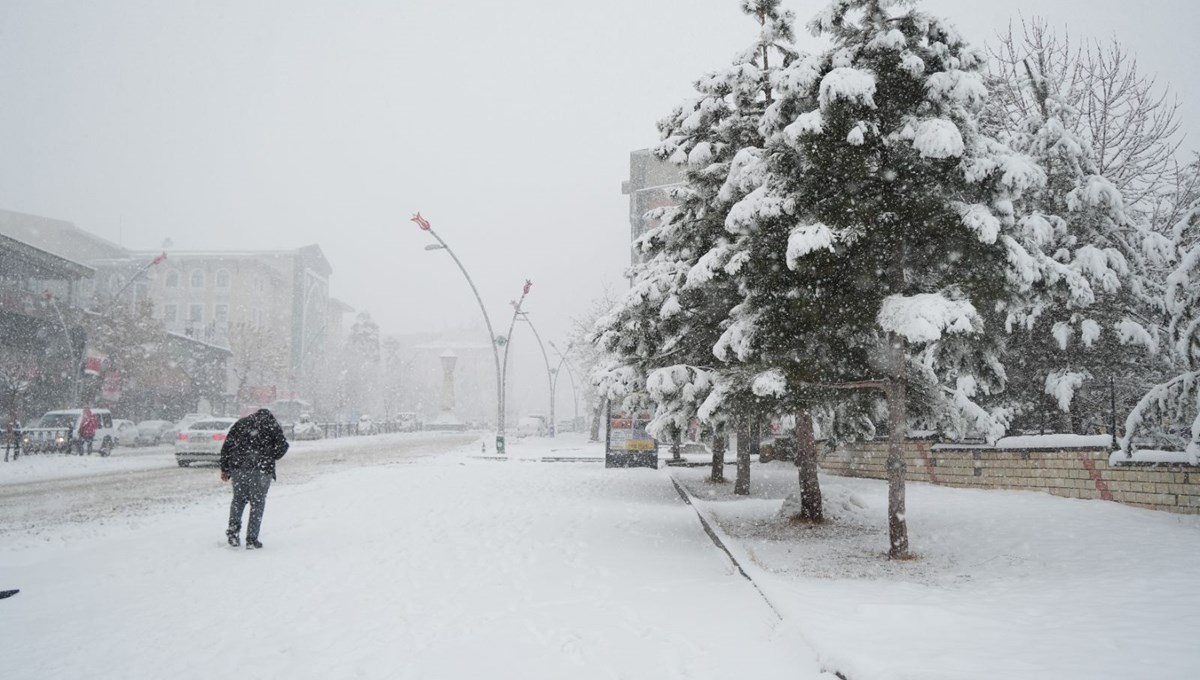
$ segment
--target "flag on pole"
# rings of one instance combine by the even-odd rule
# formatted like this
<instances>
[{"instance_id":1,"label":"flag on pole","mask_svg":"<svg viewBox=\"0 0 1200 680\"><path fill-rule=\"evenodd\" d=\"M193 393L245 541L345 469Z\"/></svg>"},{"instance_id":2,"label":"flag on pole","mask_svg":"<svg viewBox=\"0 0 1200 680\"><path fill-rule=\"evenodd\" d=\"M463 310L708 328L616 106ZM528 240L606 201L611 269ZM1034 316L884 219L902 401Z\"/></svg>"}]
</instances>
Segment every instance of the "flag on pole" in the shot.
<instances>
[{"instance_id":1,"label":"flag on pole","mask_svg":"<svg viewBox=\"0 0 1200 680\"><path fill-rule=\"evenodd\" d=\"M431 229L431 225L429 221L422 217L418 211L410 220L414 222L423 230L429 231Z\"/></svg>"},{"instance_id":2,"label":"flag on pole","mask_svg":"<svg viewBox=\"0 0 1200 680\"><path fill-rule=\"evenodd\" d=\"M157 265L166 260L167 256L165 251L158 255L152 260L151 265Z\"/></svg>"},{"instance_id":3,"label":"flag on pole","mask_svg":"<svg viewBox=\"0 0 1200 680\"><path fill-rule=\"evenodd\" d=\"M530 290L532 285L532 281L527 279L524 285L523 290L523 295L527 295Z\"/></svg>"}]
</instances>

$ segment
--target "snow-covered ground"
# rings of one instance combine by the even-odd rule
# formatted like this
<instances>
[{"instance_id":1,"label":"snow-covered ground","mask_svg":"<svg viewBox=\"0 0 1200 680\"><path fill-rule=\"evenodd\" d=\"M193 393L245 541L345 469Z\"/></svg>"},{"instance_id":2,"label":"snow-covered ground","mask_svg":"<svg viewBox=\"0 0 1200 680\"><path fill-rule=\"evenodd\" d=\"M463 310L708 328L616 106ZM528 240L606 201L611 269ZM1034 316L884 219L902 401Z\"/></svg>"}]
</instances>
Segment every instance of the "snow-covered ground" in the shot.
<instances>
[{"instance_id":1,"label":"snow-covered ground","mask_svg":"<svg viewBox=\"0 0 1200 680\"><path fill-rule=\"evenodd\" d=\"M1193 585L1200 554L1200 519L1025 492L986 492L909 484L909 528L917 560L898 563L884 560L883 482L824 477L829 523L818 528L794 526L775 516L796 478L788 463L755 464L752 497L733 498L730 484L710 485L704 468L605 470L599 446L569 437L509 442L509 461L497 461L479 442L438 457L408 458L389 465L335 469L300 484L279 484L270 494L260 553L228 548L222 539L228 491L214 490L208 501L98 525L85 533L53 526L0 546L0 590L19 586L23 592L0 603L4 678L152 678L267 677L310 678L816 678L827 667L853 680L974 678L1144 678L1166 680L1200 677L1200 590ZM704 533L693 508L680 501L671 477L685 485L755 583L743 579Z\"/></svg>"},{"instance_id":2,"label":"snow-covered ground","mask_svg":"<svg viewBox=\"0 0 1200 680\"><path fill-rule=\"evenodd\" d=\"M80 456L72 454L46 453L23 455L16 459L0 463L0 486L30 482L84 477L173 467L177 466L172 445L158 445L150 447L117 447L108 458L96 454ZM294 455L310 451L324 451L337 449L356 450L385 447L399 442L432 437L434 433L413 432L309 441L292 441L290 452Z\"/></svg>"}]
</instances>

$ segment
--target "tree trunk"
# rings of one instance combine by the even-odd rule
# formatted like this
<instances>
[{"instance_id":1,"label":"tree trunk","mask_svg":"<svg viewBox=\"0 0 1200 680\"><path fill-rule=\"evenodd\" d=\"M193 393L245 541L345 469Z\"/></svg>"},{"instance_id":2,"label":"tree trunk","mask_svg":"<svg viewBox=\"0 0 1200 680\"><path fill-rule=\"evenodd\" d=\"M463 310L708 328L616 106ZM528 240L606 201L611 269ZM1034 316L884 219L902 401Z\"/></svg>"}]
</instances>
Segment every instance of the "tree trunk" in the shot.
<instances>
[{"instance_id":1,"label":"tree trunk","mask_svg":"<svg viewBox=\"0 0 1200 680\"><path fill-rule=\"evenodd\" d=\"M759 457L759 462L762 462L760 449L761 441L761 425L762 421L760 416L756 415L751 419L750 430L750 455Z\"/></svg>"},{"instance_id":2,"label":"tree trunk","mask_svg":"<svg viewBox=\"0 0 1200 680\"><path fill-rule=\"evenodd\" d=\"M817 452L811 412L807 409L800 409L796 415L795 437L797 451L795 460L801 494L801 519L815 523L823 522L823 504L818 475Z\"/></svg>"},{"instance_id":3,"label":"tree trunk","mask_svg":"<svg viewBox=\"0 0 1200 680\"><path fill-rule=\"evenodd\" d=\"M724 457L726 446L724 426L720 423L713 426L712 455L712 467L709 481L716 483L725 481L724 474Z\"/></svg>"},{"instance_id":4,"label":"tree trunk","mask_svg":"<svg viewBox=\"0 0 1200 680\"><path fill-rule=\"evenodd\" d=\"M905 482L906 464L904 456L904 447L907 428L904 344L902 339L894 333L889 333L889 362L891 370L885 389L888 405L889 429L887 467L888 490L889 558L902 559L909 557L909 547L906 523L905 498Z\"/></svg>"},{"instance_id":5,"label":"tree trunk","mask_svg":"<svg viewBox=\"0 0 1200 680\"><path fill-rule=\"evenodd\" d=\"M737 462L734 495L750 495L750 465L751 461L750 444L750 426L748 417L742 416L737 422L737 439L736 452Z\"/></svg>"},{"instance_id":6,"label":"tree trunk","mask_svg":"<svg viewBox=\"0 0 1200 680\"><path fill-rule=\"evenodd\" d=\"M671 431L672 439L670 448L673 461L682 461L681 450L682 427L672 426Z\"/></svg>"},{"instance_id":7,"label":"tree trunk","mask_svg":"<svg viewBox=\"0 0 1200 680\"><path fill-rule=\"evenodd\" d=\"M600 434L601 424L605 409L605 401L602 399L598 399L593 414L589 442L596 442L600 441Z\"/></svg>"}]
</instances>

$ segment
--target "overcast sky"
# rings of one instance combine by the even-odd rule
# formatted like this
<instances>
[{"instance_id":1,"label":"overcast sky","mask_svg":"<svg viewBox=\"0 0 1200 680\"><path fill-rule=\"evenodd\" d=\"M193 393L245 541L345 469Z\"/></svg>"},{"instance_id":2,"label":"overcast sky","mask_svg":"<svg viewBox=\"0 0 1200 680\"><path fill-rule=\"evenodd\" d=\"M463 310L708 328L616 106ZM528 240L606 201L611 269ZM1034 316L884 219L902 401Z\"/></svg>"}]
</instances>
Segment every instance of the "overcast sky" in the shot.
<instances>
[{"instance_id":1,"label":"overcast sky","mask_svg":"<svg viewBox=\"0 0 1200 680\"><path fill-rule=\"evenodd\" d=\"M753 37L755 25L739 13L737 0L506 0L358 0L354 2L105 0L0 0L0 207L73 221L82 228L134 248L157 248L169 237L178 249L291 248L318 242L334 266L333 294L374 314L389 333L474 323L479 313L461 276L445 254L422 250L432 240L407 220L418 209L453 247L476 280L497 326L526 277L535 282L527 304L545 339L563 338L568 319L608 287L619 291L628 257L627 203L619 188L627 174L628 152L656 142L655 122L689 93L692 79L727 62ZM1198 88L1200 5L1196 0L988 0L927 0L923 8L950 18L972 41L985 41L1017 15L1044 17L1080 37L1116 35L1138 55L1143 71L1156 74L1181 97L1189 148L1200 148L1200 94ZM786 3L805 22L824 2L793 0Z\"/></svg>"}]
</instances>

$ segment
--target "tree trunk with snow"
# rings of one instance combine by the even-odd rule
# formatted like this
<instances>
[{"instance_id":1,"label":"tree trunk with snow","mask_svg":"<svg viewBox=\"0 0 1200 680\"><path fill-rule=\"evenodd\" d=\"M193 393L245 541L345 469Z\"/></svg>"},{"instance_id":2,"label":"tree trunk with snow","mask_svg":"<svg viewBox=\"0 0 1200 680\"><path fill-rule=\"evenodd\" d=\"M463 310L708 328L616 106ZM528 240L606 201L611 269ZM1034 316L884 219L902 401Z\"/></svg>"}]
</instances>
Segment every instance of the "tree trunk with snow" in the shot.
<instances>
[{"instance_id":1,"label":"tree trunk with snow","mask_svg":"<svg viewBox=\"0 0 1200 680\"><path fill-rule=\"evenodd\" d=\"M600 429L605 410L605 399L598 399L593 414L589 441L594 442L600 441Z\"/></svg>"},{"instance_id":2,"label":"tree trunk with snow","mask_svg":"<svg viewBox=\"0 0 1200 680\"><path fill-rule=\"evenodd\" d=\"M734 495L750 495L750 465L751 461L750 444L750 419L744 416L738 419L737 432L737 443L736 448L737 462Z\"/></svg>"},{"instance_id":3,"label":"tree trunk with snow","mask_svg":"<svg viewBox=\"0 0 1200 680\"><path fill-rule=\"evenodd\" d=\"M907 419L905 373L906 360L903 339L895 333L888 333L888 354L890 373L885 385L885 393L887 398L889 427L887 464L888 494L889 558L902 559L909 557L909 548L905 513L905 484L906 464L904 454L905 437L907 432Z\"/></svg>"},{"instance_id":4,"label":"tree trunk with snow","mask_svg":"<svg viewBox=\"0 0 1200 680\"><path fill-rule=\"evenodd\" d=\"M673 461L682 461L681 450L682 428L672 425L671 432L672 439L670 448Z\"/></svg>"},{"instance_id":5,"label":"tree trunk with snow","mask_svg":"<svg viewBox=\"0 0 1200 680\"><path fill-rule=\"evenodd\" d=\"M823 502L818 475L817 452L811 412L806 409L800 409L796 415L795 435L797 448L795 462L801 495L801 509L800 518L810 522L818 523L823 521Z\"/></svg>"},{"instance_id":6,"label":"tree trunk with snow","mask_svg":"<svg viewBox=\"0 0 1200 680\"><path fill-rule=\"evenodd\" d=\"M726 447L726 443L724 427L721 423L713 426L711 475L709 481L716 483L725 482L724 473L724 458Z\"/></svg>"}]
</instances>

